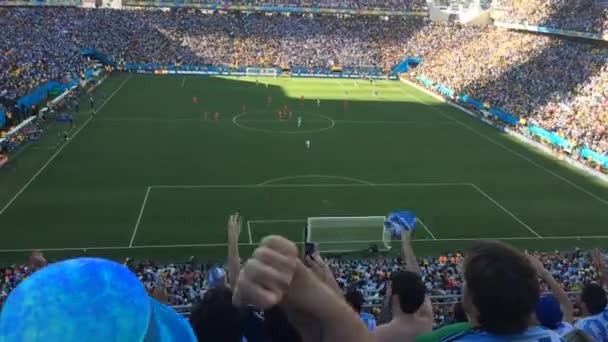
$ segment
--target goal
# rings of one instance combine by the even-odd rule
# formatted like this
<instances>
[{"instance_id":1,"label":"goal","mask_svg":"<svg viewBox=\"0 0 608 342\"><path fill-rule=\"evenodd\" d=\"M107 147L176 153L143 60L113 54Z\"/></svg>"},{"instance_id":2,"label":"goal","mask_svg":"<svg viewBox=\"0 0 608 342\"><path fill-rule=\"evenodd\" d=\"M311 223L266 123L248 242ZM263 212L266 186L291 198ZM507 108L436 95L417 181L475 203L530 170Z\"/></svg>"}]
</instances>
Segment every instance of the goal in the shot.
<instances>
[{"instance_id":1,"label":"goal","mask_svg":"<svg viewBox=\"0 0 608 342\"><path fill-rule=\"evenodd\" d=\"M279 70L276 68L253 68L249 67L247 68L246 69L246 76L258 76L277 77L279 74Z\"/></svg>"},{"instance_id":2,"label":"goal","mask_svg":"<svg viewBox=\"0 0 608 342\"><path fill-rule=\"evenodd\" d=\"M318 247L321 252L339 252L360 251L371 247L375 245L380 250L391 250L391 238L390 233L385 233L384 226L386 216L363 216L355 217L351 216L349 217L309 217L307 220L306 241L317 243Z\"/></svg>"}]
</instances>

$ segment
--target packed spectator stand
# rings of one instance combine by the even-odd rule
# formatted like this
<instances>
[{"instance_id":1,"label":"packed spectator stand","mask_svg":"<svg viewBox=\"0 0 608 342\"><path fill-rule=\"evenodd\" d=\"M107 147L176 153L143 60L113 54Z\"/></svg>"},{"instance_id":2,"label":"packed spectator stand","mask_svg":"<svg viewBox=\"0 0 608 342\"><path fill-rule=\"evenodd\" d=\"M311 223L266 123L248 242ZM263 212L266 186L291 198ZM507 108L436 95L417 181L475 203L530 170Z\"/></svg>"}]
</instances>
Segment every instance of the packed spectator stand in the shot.
<instances>
[{"instance_id":1,"label":"packed spectator stand","mask_svg":"<svg viewBox=\"0 0 608 342\"><path fill-rule=\"evenodd\" d=\"M538 125L565 138L575 147L584 146L605 156L608 151L608 139L606 135L606 110L608 106L607 67L608 49L600 42L487 27L465 27L455 24L437 24L420 17L394 17L354 16L343 18L327 15L309 16L305 15L231 14L202 14L193 10L154 11L96 10L77 8L0 8L0 25L7 28L3 34L10 39L0 41L0 102L9 105L44 81L70 79L82 74L92 63L78 53L83 48L92 48L118 62L193 65L213 65L228 68L251 66L270 66L286 68L323 68L376 69L386 74L406 57L421 57L424 61L415 72L454 90L455 94L466 94L486 104L521 118L521 122ZM99 29L112 22L112 29ZM576 18L585 21L584 12ZM31 29L39 33L30 36Z\"/></svg>"},{"instance_id":2,"label":"packed spectator stand","mask_svg":"<svg viewBox=\"0 0 608 342\"><path fill-rule=\"evenodd\" d=\"M257 6L280 7L315 8L347 10L367 10L372 9L390 11L424 11L428 9L426 1L422 0L329 0L307 1L285 0L265 1L253 1L225 0L201 0L190 2L194 4L217 5L222 6L249 6L253 5Z\"/></svg>"},{"instance_id":3,"label":"packed spectator stand","mask_svg":"<svg viewBox=\"0 0 608 342\"><path fill-rule=\"evenodd\" d=\"M70 79L81 75L92 63L80 54L81 48L92 48L117 61L128 63L148 63L237 66L343 67L350 68L375 67L387 73L406 56L422 57L424 61L415 73L452 88L459 94L467 94L517 116L524 122L530 122L562 135L576 146L584 145L606 155L608 151L608 48L602 43L486 27L465 27L454 24L435 24L419 18L348 17L250 14L221 14L203 15L194 11L137 11L91 10L76 8L0 8L0 26L6 39L0 40L0 102L8 106L45 81ZM400 258L390 259L376 257L367 259L329 258L324 262L342 292L354 288L363 295L366 310L381 316L389 303L387 292L392 275L413 264ZM504 1L500 2L505 12L502 20L588 32L603 32L608 29L606 9L589 0L563 6L563 1ZM160 265L153 262L128 262L127 266L150 294L160 287L166 290L168 304L187 307L205 300L206 294L216 290L209 278L210 271L218 268L194 263ZM454 253L417 260L416 266L426 293L432 297L435 326L451 323L452 305L466 292L461 265L470 255ZM577 251L569 253L535 253L549 274L569 293L586 292L590 283L602 280L602 264L594 254ZM310 3L309 7L346 8L368 8L377 6L397 10L418 10L425 7L421 1L322 1ZM25 279L38 269L41 256L36 253L31 265L4 267L0 280L0 304ZM276 245L291 249L285 241L272 240L261 247L266 252L284 253ZM267 306L278 302L257 303L244 295L234 302ZM553 291L544 273L537 292ZM500 335L501 331L481 321L482 330ZM286 6L301 6L295 2L275 1L263 4ZM578 315L593 317L597 312L582 306ZM355 329L359 336L340 335L363 341L366 335ZM504 254L513 257L524 257L506 248ZM243 276L243 288L256 280ZM296 308L318 313L298 302ZM477 255L491 252L475 249L471 261ZM329 293L316 293L332 303ZM530 271L518 260L522 274ZM523 326L511 332L521 333L530 326ZM243 269L252 270L252 263L246 263ZM343 316L346 328L353 323ZM505 301L514 300L504 292ZM232 287L239 288L234 278Z\"/></svg>"},{"instance_id":4,"label":"packed spectator stand","mask_svg":"<svg viewBox=\"0 0 608 342\"><path fill-rule=\"evenodd\" d=\"M200 301L210 286L208 282L208 271L223 265L202 264L196 261L187 261L169 264L150 261L129 261L124 262L150 292L161 284L167 290L169 304L186 308ZM368 310L378 312L385 297L386 287L392 273L401 269L403 265L402 258L388 258L379 255L356 258L348 257L328 257L326 262L340 287L344 290L354 288L364 294L365 306ZM463 257L458 251L434 257L419 257L418 262L421 269L421 276L428 294L432 296L437 310L441 311L445 307L444 300L451 304L462 295L462 280L459 267ZM533 253L540 259L547 270L554 276L567 292L579 292L584 284L598 280L597 270L593 265L593 258L591 253L577 250L572 252ZM13 265L0 268L1 277L0 282L0 304L15 287L36 269L31 265ZM543 292L549 292L545 284L542 288Z\"/></svg>"},{"instance_id":5,"label":"packed spectator stand","mask_svg":"<svg viewBox=\"0 0 608 342\"><path fill-rule=\"evenodd\" d=\"M505 10L504 14L500 19L506 22L539 26L572 31L601 33L608 30L608 7L605 1L599 0L581 0L571 1L549 0L495 0L495 7L500 10Z\"/></svg>"}]
</instances>

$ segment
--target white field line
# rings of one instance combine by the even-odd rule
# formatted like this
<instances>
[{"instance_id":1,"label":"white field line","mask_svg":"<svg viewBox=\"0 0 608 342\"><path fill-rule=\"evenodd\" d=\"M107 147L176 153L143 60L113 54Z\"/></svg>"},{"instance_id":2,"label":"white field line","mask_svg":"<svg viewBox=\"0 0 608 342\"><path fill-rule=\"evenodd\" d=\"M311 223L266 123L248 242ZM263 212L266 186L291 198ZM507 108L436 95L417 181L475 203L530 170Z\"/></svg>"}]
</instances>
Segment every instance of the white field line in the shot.
<instances>
[{"instance_id":1,"label":"white field line","mask_svg":"<svg viewBox=\"0 0 608 342\"><path fill-rule=\"evenodd\" d=\"M259 184L259 186L265 186L277 182L285 180L298 179L317 178L336 179L350 181L356 183L360 183L366 185L373 185L373 184L364 180L359 179L350 177L325 175L312 174L308 175L299 175L282 177L270 179Z\"/></svg>"},{"instance_id":2,"label":"white field line","mask_svg":"<svg viewBox=\"0 0 608 342\"><path fill-rule=\"evenodd\" d=\"M305 222L308 220L304 219L271 219L267 220L252 220L248 221L248 225L250 223L271 223L290 222Z\"/></svg>"},{"instance_id":3,"label":"white field line","mask_svg":"<svg viewBox=\"0 0 608 342\"><path fill-rule=\"evenodd\" d=\"M431 231L427 226L427 225L423 223L423 221L418 218L417 219L417 220L424 228L433 240L437 240L433 233Z\"/></svg>"},{"instance_id":4,"label":"white field line","mask_svg":"<svg viewBox=\"0 0 608 342\"><path fill-rule=\"evenodd\" d=\"M485 192L478 187L477 185L473 184L470 185L475 189L481 194L514 219L529 231L537 237L542 239L543 237L539 234L533 229L514 214Z\"/></svg>"},{"instance_id":5,"label":"white field line","mask_svg":"<svg viewBox=\"0 0 608 342\"><path fill-rule=\"evenodd\" d=\"M249 243L251 244L253 243L252 236L251 225L250 225L252 221L248 221L247 224L248 233Z\"/></svg>"},{"instance_id":6,"label":"white field line","mask_svg":"<svg viewBox=\"0 0 608 342\"><path fill-rule=\"evenodd\" d=\"M536 162L528 157L523 155L500 142L478 131L471 126L449 114L445 113L443 109L439 107L429 105L415 93L411 94L403 90L406 94L414 96L417 100L426 105L427 105L444 117L450 119L479 136L520 158L543 170L553 176L559 179L591 197L608 206L608 200L603 198L560 175ZM407 81L407 83L418 90L420 90L429 95L440 100L444 103L451 104L441 97L411 82Z\"/></svg>"},{"instance_id":7,"label":"white field line","mask_svg":"<svg viewBox=\"0 0 608 342\"><path fill-rule=\"evenodd\" d=\"M140 212L133 231L129 245L129 247L133 247L133 244L140 224L143 214L144 213L148 198L152 188L148 187L145 194L141 207Z\"/></svg>"},{"instance_id":8,"label":"white field line","mask_svg":"<svg viewBox=\"0 0 608 342\"><path fill-rule=\"evenodd\" d=\"M130 247L128 246L119 246L101 247L97 246L91 247L46 248L8 249L0 250L0 253L27 252L34 250L47 251L51 252L56 251L88 251L111 250L156 249L168 249L214 247L227 247L228 243L211 243L207 244L184 244L162 245L138 245ZM427 242L437 243L440 242L470 242L482 240L526 241L543 240L543 241L552 240L566 240L589 239L608 239L607 235L586 236L560 236L539 238L535 237L490 237L468 238L448 238L432 240L433 239L415 239L412 241L420 243ZM380 243L384 241L380 240L365 240L363 241L320 242L325 244L373 243ZM243 243L239 243L238 246L251 246L256 244ZM297 244L304 244L304 242L294 242Z\"/></svg>"},{"instance_id":9,"label":"white field line","mask_svg":"<svg viewBox=\"0 0 608 342\"><path fill-rule=\"evenodd\" d=\"M186 80L186 76L185 75L182 79L181 86L181 88L184 88Z\"/></svg>"},{"instance_id":10,"label":"white field line","mask_svg":"<svg viewBox=\"0 0 608 342\"><path fill-rule=\"evenodd\" d=\"M436 126L440 125L445 126L461 126L458 123L451 121L429 122L425 121L400 121L358 120L333 120L336 124L340 124L383 125L401 125L424 126ZM120 122L151 123L187 123L196 122L205 123L199 118L181 117L169 118L137 117L115 117L99 119L98 121L109 122ZM278 122L275 119L239 119L238 123L267 123ZM314 119L305 121L308 123L326 123L328 120L319 120Z\"/></svg>"},{"instance_id":11,"label":"white field line","mask_svg":"<svg viewBox=\"0 0 608 342\"><path fill-rule=\"evenodd\" d=\"M313 188L336 187L414 187L431 187L454 186L471 186L471 183L390 183L366 183L368 182L360 184L346 184L342 183L338 184L262 184L240 185L154 185L150 188L157 189L203 189L216 188L220 189L225 188L262 188L266 187L271 188Z\"/></svg>"},{"instance_id":12,"label":"white field line","mask_svg":"<svg viewBox=\"0 0 608 342\"><path fill-rule=\"evenodd\" d=\"M78 134L86 127L93 118L91 115L76 131L69 140L66 141L31 178L4 206L0 212L0 216L12 205L14 201L18 198L55 159L63 150L69 143L73 141ZM121 90L126 83L132 78L131 74L127 79L120 84L111 94L97 109L97 115L101 110L113 97L117 92Z\"/></svg>"}]
</instances>

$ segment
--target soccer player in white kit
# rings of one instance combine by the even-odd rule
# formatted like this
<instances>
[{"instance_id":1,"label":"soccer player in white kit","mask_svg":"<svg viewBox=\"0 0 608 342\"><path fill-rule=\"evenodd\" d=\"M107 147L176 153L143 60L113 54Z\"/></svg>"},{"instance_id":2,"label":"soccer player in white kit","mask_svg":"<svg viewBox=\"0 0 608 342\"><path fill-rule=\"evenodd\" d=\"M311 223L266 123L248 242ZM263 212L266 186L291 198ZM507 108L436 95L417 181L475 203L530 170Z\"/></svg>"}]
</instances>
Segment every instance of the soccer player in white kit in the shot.
<instances>
[{"instance_id":1,"label":"soccer player in white kit","mask_svg":"<svg viewBox=\"0 0 608 342\"><path fill-rule=\"evenodd\" d=\"M317 99L317 107L320 107L320 99Z\"/></svg>"},{"instance_id":2,"label":"soccer player in white kit","mask_svg":"<svg viewBox=\"0 0 608 342\"><path fill-rule=\"evenodd\" d=\"M297 118L297 127L301 127L302 122L302 118L301 116Z\"/></svg>"}]
</instances>

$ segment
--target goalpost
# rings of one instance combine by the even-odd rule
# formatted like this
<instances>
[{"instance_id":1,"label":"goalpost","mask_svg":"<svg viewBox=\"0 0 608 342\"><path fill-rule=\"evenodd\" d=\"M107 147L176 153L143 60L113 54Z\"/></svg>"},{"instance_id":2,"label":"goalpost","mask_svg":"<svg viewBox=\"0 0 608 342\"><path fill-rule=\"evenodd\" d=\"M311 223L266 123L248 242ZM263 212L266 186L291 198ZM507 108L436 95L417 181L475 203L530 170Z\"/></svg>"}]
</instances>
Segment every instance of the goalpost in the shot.
<instances>
[{"instance_id":1,"label":"goalpost","mask_svg":"<svg viewBox=\"0 0 608 342\"><path fill-rule=\"evenodd\" d=\"M370 246L375 245L381 250L391 250L391 238L390 233L386 233L384 228L385 216L361 216L359 217L308 217L307 222L306 241L317 243L321 252L329 252L334 251L338 252L358 251L369 248Z\"/></svg>"},{"instance_id":2,"label":"goalpost","mask_svg":"<svg viewBox=\"0 0 608 342\"><path fill-rule=\"evenodd\" d=\"M273 77L277 77L279 74L279 70L276 68L255 68L249 67L245 69L246 76L260 76Z\"/></svg>"}]
</instances>

